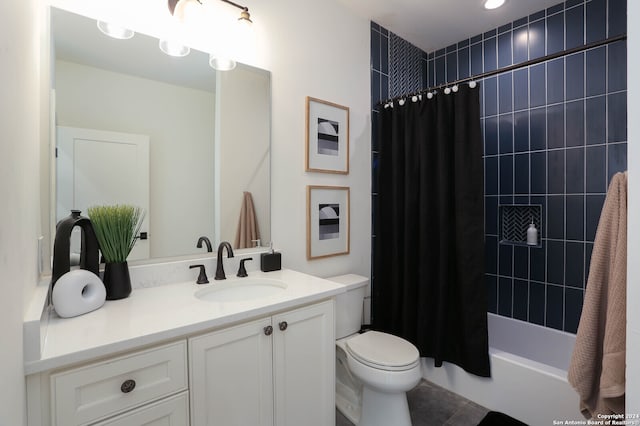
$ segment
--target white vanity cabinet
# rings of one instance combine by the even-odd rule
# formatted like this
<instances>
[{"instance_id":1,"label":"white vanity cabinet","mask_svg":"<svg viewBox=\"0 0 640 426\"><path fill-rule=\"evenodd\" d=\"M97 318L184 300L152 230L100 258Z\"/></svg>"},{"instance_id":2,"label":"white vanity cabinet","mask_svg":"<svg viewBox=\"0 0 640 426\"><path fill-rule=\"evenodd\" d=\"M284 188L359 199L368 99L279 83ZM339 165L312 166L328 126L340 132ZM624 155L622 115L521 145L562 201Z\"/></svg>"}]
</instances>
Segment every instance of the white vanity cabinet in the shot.
<instances>
[{"instance_id":1,"label":"white vanity cabinet","mask_svg":"<svg viewBox=\"0 0 640 426\"><path fill-rule=\"evenodd\" d=\"M334 304L333 299L195 337L189 339L191 410L191 426L242 426L246 425L265 426L269 425L286 426L327 426L335 423L334 396L335 359Z\"/></svg>"}]
</instances>

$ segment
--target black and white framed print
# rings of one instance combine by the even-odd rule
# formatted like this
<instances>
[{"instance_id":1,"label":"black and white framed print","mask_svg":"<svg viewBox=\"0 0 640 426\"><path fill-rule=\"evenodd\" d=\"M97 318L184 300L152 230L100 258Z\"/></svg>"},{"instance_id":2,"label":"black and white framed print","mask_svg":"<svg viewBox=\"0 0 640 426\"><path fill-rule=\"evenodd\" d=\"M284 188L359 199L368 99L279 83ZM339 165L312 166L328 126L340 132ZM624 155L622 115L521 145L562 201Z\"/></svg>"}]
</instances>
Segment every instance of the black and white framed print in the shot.
<instances>
[{"instance_id":1,"label":"black and white framed print","mask_svg":"<svg viewBox=\"0 0 640 426\"><path fill-rule=\"evenodd\" d=\"M307 186L307 256L309 260L345 254L349 254L350 246L350 215L349 211L350 191L349 187L325 186Z\"/></svg>"},{"instance_id":2,"label":"black and white framed print","mask_svg":"<svg viewBox=\"0 0 640 426\"><path fill-rule=\"evenodd\" d=\"M307 96L306 101L306 171L342 174L348 174L349 170L349 108L336 104Z\"/></svg>"}]
</instances>

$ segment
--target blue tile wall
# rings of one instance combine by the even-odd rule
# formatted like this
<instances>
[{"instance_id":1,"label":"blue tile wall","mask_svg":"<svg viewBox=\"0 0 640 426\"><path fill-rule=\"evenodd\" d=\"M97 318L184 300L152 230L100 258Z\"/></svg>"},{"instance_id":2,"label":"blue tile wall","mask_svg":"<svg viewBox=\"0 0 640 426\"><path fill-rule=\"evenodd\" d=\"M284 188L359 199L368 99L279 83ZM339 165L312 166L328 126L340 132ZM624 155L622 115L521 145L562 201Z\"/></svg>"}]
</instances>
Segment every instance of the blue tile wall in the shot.
<instances>
[{"instance_id":1,"label":"blue tile wall","mask_svg":"<svg viewBox=\"0 0 640 426\"><path fill-rule=\"evenodd\" d=\"M614 43L489 77L481 81L481 121L484 137L485 187L485 268L490 312L569 332L576 332L581 311L595 235L608 184L613 174L627 169L626 95L626 40ZM438 50L423 55L425 88L472 76L626 33L626 0L570 0ZM498 206L506 203L543 205L543 222L540 248L515 246L499 243ZM388 31L372 22L371 32L372 84L372 121L376 120L375 104L389 89L380 87L389 79ZM375 134L372 143L372 162L377 161Z\"/></svg>"}]
</instances>

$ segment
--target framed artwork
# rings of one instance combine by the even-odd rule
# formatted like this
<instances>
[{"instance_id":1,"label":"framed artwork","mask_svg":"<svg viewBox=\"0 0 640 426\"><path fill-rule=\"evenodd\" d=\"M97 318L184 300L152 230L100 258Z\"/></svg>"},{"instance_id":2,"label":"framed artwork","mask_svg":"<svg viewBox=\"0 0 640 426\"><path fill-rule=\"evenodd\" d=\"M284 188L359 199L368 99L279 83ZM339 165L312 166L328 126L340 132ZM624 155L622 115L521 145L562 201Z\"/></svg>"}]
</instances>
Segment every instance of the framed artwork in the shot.
<instances>
[{"instance_id":1,"label":"framed artwork","mask_svg":"<svg viewBox=\"0 0 640 426\"><path fill-rule=\"evenodd\" d=\"M349 210L350 196L350 187L324 186L307 186L307 260L316 259L339 255L348 254L350 250L350 214Z\"/></svg>"},{"instance_id":2,"label":"framed artwork","mask_svg":"<svg viewBox=\"0 0 640 426\"><path fill-rule=\"evenodd\" d=\"M306 156L305 171L341 174L349 174L349 108L336 104L307 96L306 101Z\"/></svg>"}]
</instances>

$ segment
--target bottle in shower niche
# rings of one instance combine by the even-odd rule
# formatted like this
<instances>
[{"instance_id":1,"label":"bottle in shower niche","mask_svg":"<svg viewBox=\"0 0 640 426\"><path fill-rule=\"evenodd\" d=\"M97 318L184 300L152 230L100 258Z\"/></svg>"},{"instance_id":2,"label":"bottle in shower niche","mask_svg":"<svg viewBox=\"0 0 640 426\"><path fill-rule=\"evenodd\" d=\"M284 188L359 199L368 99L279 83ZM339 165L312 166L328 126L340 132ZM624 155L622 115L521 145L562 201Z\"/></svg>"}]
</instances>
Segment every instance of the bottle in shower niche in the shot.
<instances>
[{"instance_id":1,"label":"bottle in shower niche","mask_svg":"<svg viewBox=\"0 0 640 426\"><path fill-rule=\"evenodd\" d=\"M538 245L538 231L533 222L531 222L527 230L527 245L531 245L534 246Z\"/></svg>"}]
</instances>

